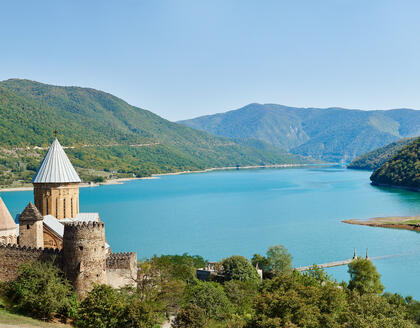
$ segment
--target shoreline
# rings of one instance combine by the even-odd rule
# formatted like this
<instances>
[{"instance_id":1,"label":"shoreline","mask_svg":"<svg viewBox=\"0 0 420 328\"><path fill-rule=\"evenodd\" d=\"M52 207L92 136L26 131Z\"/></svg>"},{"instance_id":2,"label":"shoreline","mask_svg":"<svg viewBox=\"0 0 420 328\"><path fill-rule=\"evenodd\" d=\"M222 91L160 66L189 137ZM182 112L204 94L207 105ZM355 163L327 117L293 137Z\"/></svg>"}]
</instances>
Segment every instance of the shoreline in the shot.
<instances>
[{"instance_id":1,"label":"shoreline","mask_svg":"<svg viewBox=\"0 0 420 328\"><path fill-rule=\"evenodd\" d=\"M359 220L355 219L343 220L341 221L342 223L358 225L383 228L396 229L408 230L420 232L420 214L415 216L399 216L381 217L371 218L367 220Z\"/></svg>"},{"instance_id":2,"label":"shoreline","mask_svg":"<svg viewBox=\"0 0 420 328\"><path fill-rule=\"evenodd\" d=\"M159 179L159 177L164 176L176 175L198 173L203 173L215 171L229 170L246 169L271 168L285 168L298 167L312 165L336 165L327 163L325 164L279 164L265 165L245 166L235 167L237 166L227 167L220 167L210 168L201 170L189 171L191 170L177 172L161 173L153 174L149 177L141 177L123 178L111 179L104 182L96 183L81 183L79 188L92 187L97 187L103 185L113 185L122 184L125 182L137 180L144 180ZM9 192L28 191L32 191L34 187L27 185L29 186L14 187L0 188L0 192Z\"/></svg>"},{"instance_id":3,"label":"shoreline","mask_svg":"<svg viewBox=\"0 0 420 328\"><path fill-rule=\"evenodd\" d=\"M379 187L386 187L390 188L406 190L409 191L420 192L420 188L413 187L403 186L388 184L383 184L372 181L371 180L371 185Z\"/></svg>"}]
</instances>

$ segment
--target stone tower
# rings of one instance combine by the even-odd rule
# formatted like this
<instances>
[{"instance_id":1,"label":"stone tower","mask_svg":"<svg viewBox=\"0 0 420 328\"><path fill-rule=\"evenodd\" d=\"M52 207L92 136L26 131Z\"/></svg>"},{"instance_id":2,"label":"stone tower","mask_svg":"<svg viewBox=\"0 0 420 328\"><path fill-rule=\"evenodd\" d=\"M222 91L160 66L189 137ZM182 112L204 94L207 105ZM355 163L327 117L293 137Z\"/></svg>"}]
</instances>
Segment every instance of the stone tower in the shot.
<instances>
[{"instance_id":1,"label":"stone tower","mask_svg":"<svg viewBox=\"0 0 420 328\"><path fill-rule=\"evenodd\" d=\"M77 293L82 297L86 295L92 288L94 284L107 284L106 269L106 256L107 258L105 235L105 227L103 222L74 222L72 223L66 223L64 227L63 247L62 251L63 259L63 268L67 277L72 283Z\"/></svg>"},{"instance_id":2,"label":"stone tower","mask_svg":"<svg viewBox=\"0 0 420 328\"><path fill-rule=\"evenodd\" d=\"M29 203L19 217L19 245L28 247L37 248L44 248L43 229L43 218L41 214L35 206L31 203Z\"/></svg>"},{"instance_id":3,"label":"stone tower","mask_svg":"<svg viewBox=\"0 0 420 328\"><path fill-rule=\"evenodd\" d=\"M55 139L51 145L37 172L32 180L34 187L34 198L35 204L43 216L50 214L58 219L69 218L75 218L79 211L79 184L81 181L78 175L57 139Z\"/></svg>"},{"instance_id":4,"label":"stone tower","mask_svg":"<svg viewBox=\"0 0 420 328\"><path fill-rule=\"evenodd\" d=\"M17 226L9 212L1 197L0 198L0 244L16 244L17 242Z\"/></svg>"}]
</instances>

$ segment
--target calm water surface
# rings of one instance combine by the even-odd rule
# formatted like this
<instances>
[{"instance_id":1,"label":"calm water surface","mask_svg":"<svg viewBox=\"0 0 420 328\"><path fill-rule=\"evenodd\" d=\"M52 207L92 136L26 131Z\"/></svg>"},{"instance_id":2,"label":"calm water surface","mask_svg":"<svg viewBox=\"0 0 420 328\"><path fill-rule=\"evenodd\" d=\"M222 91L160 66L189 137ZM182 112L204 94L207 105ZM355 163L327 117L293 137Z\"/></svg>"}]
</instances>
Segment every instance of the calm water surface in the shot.
<instances>
[{"instance_id":1,"label":"calm water surface","mask_svg":"<svg viewBox=\"0 0 420 328\"><path fill-rule=\"evenodd\" d=\"M420 193L370 186L369 181L369 172L349 170L336 167L313 167L305 168L245 170L166 176L157 179L132 181L122 185L113 185L80 189L80 207L83 212L98 212L105 223L107 239L114 251L136 251L141 259L154 255L182 253L198 254L210 260L217 260L235 254L251 257L255 252L262 253L271 245L284 244L294 256L294 265L299 266L351 258L354 247L362 254L368 248L370 257L392 255L394 256L374 261L388 291L397 292L420 299L420 286L417 281L420 276L420 234L410 231L375 228L343 224L339 220L353 218L364 219L377 216L420 215ZM31 192L0 193L13 215L18 214L33 197ZM348 280L345 266L328 270L339 280Z\"/></svg>"}]
</instances>

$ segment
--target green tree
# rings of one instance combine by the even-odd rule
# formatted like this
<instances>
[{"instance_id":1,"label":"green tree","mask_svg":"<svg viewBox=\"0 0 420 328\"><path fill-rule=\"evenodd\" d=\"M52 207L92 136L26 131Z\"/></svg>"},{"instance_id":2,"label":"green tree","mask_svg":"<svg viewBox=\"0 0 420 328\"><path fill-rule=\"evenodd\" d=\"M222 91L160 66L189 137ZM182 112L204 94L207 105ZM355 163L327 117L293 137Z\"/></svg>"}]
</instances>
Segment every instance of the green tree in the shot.
<instances>
[{"instance_id":1,"label":"green tree","mask_svg":"<svg viewBox=\"0 0 420 328\"><path fill-rule=\"evenodd\" d=\"M93 289L81 303L75 325L81 328L106 328L113 327L136 328L148 328L159 322L159 317L164 314L158 310L153 303L141 300L135 291L131 290L117 290L105 285L96 285Z\"/></svg>"},{"instance_id":2,"label":"green tree","mask_svg":"<svg viewBox=\"0 0 420 328\"><path fill-rule=\"evenodd\" d=\"M226 281L233 280L249 281L257 283L259 282L260 278L255 268L245 257L236 255L231 257L223 259L221 263L222 264L224 276Z\"/></svg>"},{"instance_id":3,"label":"green tree","mask_svg":"<svg viewBox=\"0 0 420 328\"><path fill-rule=\"evenodd\" d=\"M292 257L285 247L281 245L270 246L266 253L268 261L271 265L271 268L274 274L276 275L280 273L291 272L292 270Z\"/></svg>"},{"instance_id":4,"label":"green tree","mask_svg":"<svg viewBox=\"0 0 420 328\"><path fill-rule=\"evenodd\" d=\"M198 306L194 304L189 304L184 308L183 308L178 312L172 325L173 328L201 328L205 326L206 320L206 315L204 310Z\"/></svg>"},{"instance_id":5,"label":"green tree","mask_svg":"<svg viewBox=\"0 0 420 328\"><path fill-rule=\"evenodd\" d=\"M265 280L261 290L254 303L255 314L252 318L248 326L254 328L283 327L318 328L341 327L345 321L345 315L347 311L346 293L334 281L326 281L322 282L310 275L303 275L298 272L291 273L282 273L271 280Z\"/></svg>"},{"instance_id":6,"label":"green tree","mask_svg":"<svg viewBox=\"0 0 420 328\"><path fill-rule=\"evenodd\" d=\"M359 258L349 263L348 268L348 272L350 275L350 279L348 287L351 290L357 290L360 294L369 293L375 293L379 294L383 292L384 288L380 281L380 275L377 271L373 263L368 259Z\"/></svg>"},{"instance_id":7,"label":"green tree","mask_svg":"<svg viewBox=\"0 0 420 328\"><path fill-rule=\"evenodd\" d=\"M18 277L8 285L6 293L13 304L13 309L19 312L25 313L38 318L46 320L50 320L55 315L59 315L65 318L75 314L77 307L77 297L73 292L70 283L64 278L62 273L56 266L51 263L36 262L22 265L18 271Z\"/></svg>"},{"instance_id":8,"label":"green tree","mask_svg":"<svg viewBox=\"0 0 420 328\"><path fill-rule=\"evenodd\" d=\"M198 281L195 283L190 285L186 287L184 299L185 304L193 304L202 308L205 312L207 318L220 318L232 313L233 307L231 303L227 297L223 288L219 283L211 282L204 282Z\"/></svg>"},{"instance_id":9,"label":"green tree","mask_svg":"<svg viewBox=\"0 0 420 328\"><path fill-rule=\"evenodd\" d=\"M265 257L259 254L254 254L251 260L252 265L255 267L257 267L263 271L263 277L266 278L270 278L272 277L271 270L271 264L269 260Z\"/></svg>"},{"instance_id":10,"label":"green tree","mask_svg":"<svg viewBox=\"0 0 420 328\"><path fill-rule=\"evenodd\" d=\"M415 326L414 322L410 319L410 315L407 310L406 305L397 301L395 297L390 298L372 293L366 293L361 295L356 292L352 292L349 297L349 308L347 321L348 327L353 328L414 328Z\"/></svg>"},{"instance_id":11,"label":"green tree","mask_svg":"<svg viewBox=\"0 0 420 328\"><path fill-rule=\"evenodd\" d=\"M224 288L227 296L231 302L235 307L235 311L237 314L244 315L252 314L253 312L252 306L258 291L257 286L255 283L247 281L232 280L224 283Z\"/></svg>"}]
</instances>

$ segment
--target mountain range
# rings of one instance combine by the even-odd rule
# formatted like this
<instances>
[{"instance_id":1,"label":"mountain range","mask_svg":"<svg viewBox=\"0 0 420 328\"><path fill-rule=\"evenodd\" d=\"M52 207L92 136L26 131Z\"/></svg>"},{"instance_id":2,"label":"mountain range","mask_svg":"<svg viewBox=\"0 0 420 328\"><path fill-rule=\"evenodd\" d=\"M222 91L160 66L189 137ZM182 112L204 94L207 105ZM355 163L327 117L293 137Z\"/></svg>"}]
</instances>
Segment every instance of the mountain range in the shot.
<instances>
[{"instance_id":1,"label":"mountain range","mask_svg":"<svg viewBox=\"0 0 420 328\"><path fill-rule=\"evenodd\" d=\"M209 115L187 120L179 121L183 125L232 139L257 139L268 143L276 147L287 150L293 153L331 162L349 162L357 156L400 139L420 135L420 111L409 109L375 110L364 110L337 108L299 108L273 104L261 104L253 103L239 109L213 115Z\"/></svg>"},{"instance_id":2,"label":"mountain range","mask_svg":"<svg viewBox=\"0 0 420 328\"><path fill-rule=\"evenodd\" d=\"M16 181L25 182L29 181L56 132L62 145L67 147L66 151L79 172L88 181L99 171L115 172L125 175L147 176L151 174L202 169L213 167L312 162L259 140L240 140L234 141L168 121L149 111L130 105L124 101L108 93L88 88L55 86L27 80L12 79L0 82L0 185L11 185Z\"/></svg>"}]
</instances>

